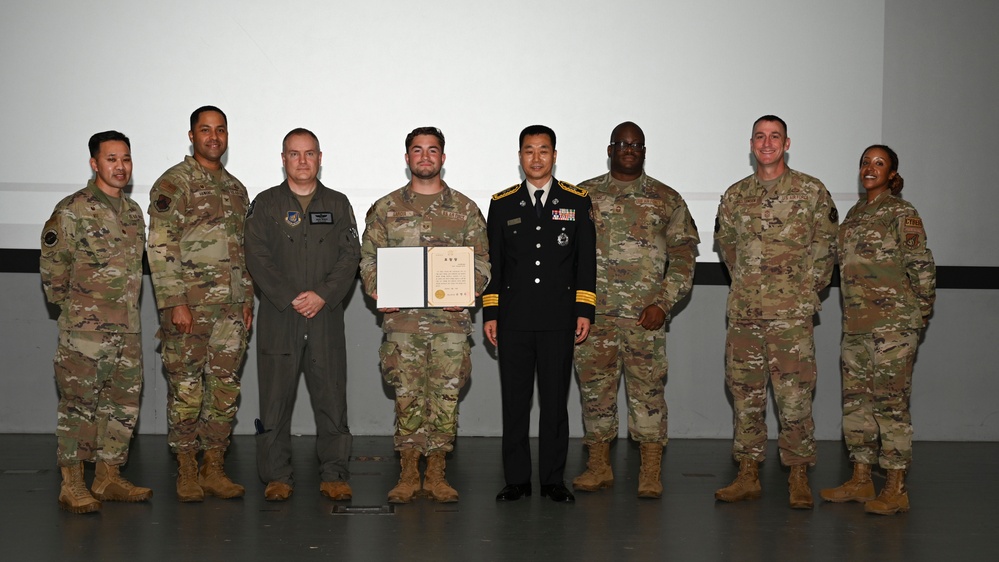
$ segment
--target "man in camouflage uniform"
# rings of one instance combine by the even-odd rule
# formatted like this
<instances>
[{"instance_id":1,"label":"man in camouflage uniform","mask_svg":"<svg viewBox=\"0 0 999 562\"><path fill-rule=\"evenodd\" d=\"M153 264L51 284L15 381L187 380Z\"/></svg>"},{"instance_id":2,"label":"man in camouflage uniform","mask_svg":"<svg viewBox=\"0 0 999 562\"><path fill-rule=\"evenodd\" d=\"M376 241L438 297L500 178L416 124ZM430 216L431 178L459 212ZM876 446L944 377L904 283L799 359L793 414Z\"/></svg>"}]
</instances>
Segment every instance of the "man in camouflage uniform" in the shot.
<instances>
[{"instance_id":1,"label":"man in camouflage uniform","mask_svg":"<svg viewBox=\"0 0 999 562\"><path fill-rule=\"evenodd\" d=\"M394 442L402 460L400 481L388 494L388 502L408 503L421 488L418 466L421 453L428 459L422 491L439 502L455 502L459 495L445 480L445 455L452 450L457 430L458 397L471 372L470 349L471 317L464 308L427 308L399 309L381 309L386 337L379 351L383 378L395 389L396 427ZM375 202L368 211L362 241L360 269L365 291L377 300L376 248L400 246L469 246L474 249L475 285L477 295L486 287L490 273L486 227L481 212L473 201L447 185L439 176L445 160L443 134L434 127L420 127L406 137L406 161L411 173L411 182Z\"/></svg>"},{"instance_id":2,"label":"man in camouflage uniform","mask_svg":"<svg viewBox=\"0 0 999 562\"><path fill-rule=\"evenodd\" d=\"M586 470L572 481L576 490L594 491L613 484L613 475L609 460L609 446L618 433L617 391L623 370L627 393L629 434L640 446L642 460L638 486L638 497L659 498L662 492L660 470L663 447L667 441L667 408L664 392L667 364L664 325L674 304L683 299L691 288L699 235L681 194L644 173L645 135L639 126L628 121L614 128L607 151L611 166L610 173L581 183L592 199L596 239L597 290L596 317L587 340L576 348L574 360L580 382L583 405L584 441L590 453Z\"/></svg>"},{"instance_id":3,"label":"man in camouflage uniform","mask_svg":"<svg viewBox=\"0 0 999 562\"><path fill-rule=\"evenodd\" d=\"M813 316L820 308L819 292L829 284L833 267L838 214L829 192L818 179L788 168L783 158L790 144L784 120L768 114L755 121L750 146L757 165L755 173L730 187L721 198L715 229L715 238L732 280L727 304L726 383L733 400L735 429L733 455L741 467L734 483L714 493L717 500L729 502L758 498L761 494L757 465L765 458L767 431L765 420L767 381L773 386L780 426L779 445L781 461L792 469L789 480L790 507L809 510L813 505L806 469L816 461L812 401L816 380L813 328Z\"/></svg>"},{"instance_id":4,"label":"man in camouflage uniform","mask_svg":"<svg viewBox=\"0 0 999 562\"><path fill-rule=\"evenodd\" d=\"M820 491L824 500L836 502L853 501L865 502L865 511L886 515L909 510L909 501L903 478L912 460L912 428L909 407L913 368L920 332L926 326L935 298L935 266L932 253L927 246L922 220L913 206L899 196L904 182L897 172L898 158L894 151L883 145L874 145L866 150L861 159L860 178L866 193L848 213L839 230L838 246L843 304L842 376L843 432L854 471L851 479L839 487ZM871 477L871 467L875 463L887 471L887 483L878 498Z\"/></svg>"},{"instance_id":5,"label":"man in camouflage uniform","mask_svg":"<svg viewBox=\"0 0 999 562\"><path fill-rule=\"evenodd\" d=\"M129 139L117 130L94 134L89 140L90 165L96 176L86 187L60 201L42 230L40 268L45 297L59 308L59 342L53 363L59 396L57 428L57 460L63 477L58 500L62 508L74 513L98 512L102 501L142 502L152 497L151 489L135 486L119 474L119 469L127 460L130 442L137 421L143 377L139 307L145 227L142 211L123 191L131 179L132 165ZM97 463L92 493L86 488L82 461Z\"/></svg>"},{"instance_id":6,"label":"man in camouflage uniform","mask_svg":"<svg viewBox=\"0 0 999 562\"><path fill-rule=\"evenodd\" d=\"M243 226L249 202L245 187L223 168L221 160L228 146L227 120L222 110L206 105L191 113L189 137L194 154L165 172L154 184L150 193L150 226L148 256L159 313L163 364L168 376L168 442L178 458L177 496L180 501L202 501L205 493L222 498L243 496L244 488L228 479L223 467L240 387L239 373L252 320L253 291L243 254ZM204 464L199 473L197 455L199 449L205 449Z\"/></svg>"},{"instance_id":7,"label":"man in camouflage uniform","mask_svg":"<svg viewBox=\"0 0 999 562\"><path fill-rule=\"evenodd\" d=\"M354 212L346 196L323 185L318 179L322 158L318 138L307 129L293 129L282 142L282 160L288 179L256 197L246 221L245 243L247 266L262 294L257 332L257 354L261 427L256 439L258 473L267 486L264 493L266 500L279 501L289 498L293 489L290 428L300 373L304 372L315 418L321 477L320 492L334 500L351 499L348 464L352 439L347 423L346 380L347 371L343 300L353 287L360 255Z\"/></svg>"}]
</instances>

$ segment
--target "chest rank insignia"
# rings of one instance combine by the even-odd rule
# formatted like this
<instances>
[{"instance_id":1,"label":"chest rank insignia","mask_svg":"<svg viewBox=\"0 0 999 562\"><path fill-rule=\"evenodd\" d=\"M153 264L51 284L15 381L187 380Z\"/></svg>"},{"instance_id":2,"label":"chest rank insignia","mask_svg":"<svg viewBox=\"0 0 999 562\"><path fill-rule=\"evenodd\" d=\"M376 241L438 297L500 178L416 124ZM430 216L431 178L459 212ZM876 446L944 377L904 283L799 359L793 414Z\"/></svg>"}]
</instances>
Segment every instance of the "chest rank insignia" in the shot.
<instances>
[{"instance_id":1,"label":"chest rank insignia","mask_svg":"<svg viewBox=\"0 0 999 562\"><path fill-rule=\"evenodd\" d=\"M576 209L552 209L552 219L558 221L575 221L576 215Z\"/></svg>"},{"instance_id":2,"label":"chest rank insignia","mask_svg":"<svg viewBox=\"0 0 999 562\"><path fill-rule=\"evenodd\" d=\"M293 227L298 226L301 222L302 218L300 212L296 211L288 211L285 219L286 223Z\"/></svg>"}]
</instances>

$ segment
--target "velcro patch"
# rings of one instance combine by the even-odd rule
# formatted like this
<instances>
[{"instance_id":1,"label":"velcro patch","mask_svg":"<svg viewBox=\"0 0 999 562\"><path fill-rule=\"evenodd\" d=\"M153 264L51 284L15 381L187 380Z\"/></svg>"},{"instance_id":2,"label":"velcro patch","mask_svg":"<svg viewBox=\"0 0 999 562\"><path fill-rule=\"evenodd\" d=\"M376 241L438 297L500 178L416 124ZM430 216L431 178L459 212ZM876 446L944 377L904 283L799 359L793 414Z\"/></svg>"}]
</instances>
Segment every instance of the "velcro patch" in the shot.
<instances>
[{"instance_id":1,"label":"velcro patch","mask_svg":"<svg viewBox=\"0 0 999 562\"><path fill-rule=\"evenodd\" d=\"M309 218L310 224L333 224L333 217L331 212L309 212Z\"/></svg>"},{"instance_id":2,"label":"velcro patch","mask_svg":"<svg viewBox=\"0 0 999 562\"><path fill-rule=\"evenodd\" d=\"M923 232L923 225L922 220L918 217L906 217L904 221L904 227L907 232L917 231L918 232Z\"/></svg>"},{"instance_id":3,"label":"velcro patch","mask_svg":"<svg viewBox=\"0 0 999 562\"><path fill-rule=\"evenodd\" d=\"M835 207L831 207L829 214L829 220L834 223L838 222L838 211Z\"/></svg>"},{"instance_id":4,"label":"velcro patch","mask_svg":"<svg viewBox=\"0 0 999 562\"><path fill-rule=\"evenodd\" d=\"M56 245L59 239L57 231L53 229L45 232L43 238L44 244L48 247L52 247Z\"/></svg>"},{"instance_id":5,"label":"velcro patch","mask_svg":"<svg viewBox=\"0 0 999 562\"><path fill-rule=\"evenodd\" d=\"M170 210L173 202L171 198L164 194L160 194L156 200L154 206L158 212L166 212Z\"/></svg>"}]
</instances>

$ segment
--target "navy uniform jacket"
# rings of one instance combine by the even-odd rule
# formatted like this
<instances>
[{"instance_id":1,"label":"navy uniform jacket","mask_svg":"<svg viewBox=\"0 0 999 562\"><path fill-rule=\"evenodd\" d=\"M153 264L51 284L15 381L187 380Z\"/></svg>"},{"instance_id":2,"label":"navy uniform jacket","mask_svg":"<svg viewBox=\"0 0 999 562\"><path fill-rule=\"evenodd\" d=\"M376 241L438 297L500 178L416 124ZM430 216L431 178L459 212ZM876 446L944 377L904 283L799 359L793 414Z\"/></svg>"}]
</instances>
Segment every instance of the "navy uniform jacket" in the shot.
<instances>
[{"instance_id":1,"label":"navy uniform jacket","mask_svg":"<svg viewBox=\"0 0 999 562\"><path fill-rule=\"evenodd\" d=\"M493 195L488 212L488 232L492 278L482 297L484 321L497 320L501 329L536 331L575 329L578 316L594 320L596 296L595 231L591 216L591 202L585 189L554 179L540 220L536 217L532 187L525 182Z\"/></svg>"}]
</instances>

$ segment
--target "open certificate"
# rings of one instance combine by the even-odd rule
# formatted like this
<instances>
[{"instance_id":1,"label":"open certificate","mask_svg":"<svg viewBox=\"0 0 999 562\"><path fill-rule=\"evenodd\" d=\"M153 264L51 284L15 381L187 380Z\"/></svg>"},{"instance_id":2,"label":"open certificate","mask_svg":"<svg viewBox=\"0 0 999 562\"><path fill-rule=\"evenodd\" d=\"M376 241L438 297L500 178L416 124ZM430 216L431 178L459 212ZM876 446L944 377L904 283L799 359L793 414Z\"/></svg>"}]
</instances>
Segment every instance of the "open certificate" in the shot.
<instances>
[{"instance_id":1,"label":"open certificate","mask_svg":"<svg viewBox=\"0 0 999 562\"><path fill-rule=\"evenodd\" d=\"M475 291L474 252L472 247L385 247L377 249L377 308L472 307L475 303Z\"/></svg>"}]
</instances>

